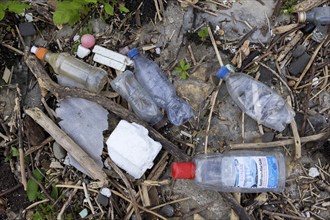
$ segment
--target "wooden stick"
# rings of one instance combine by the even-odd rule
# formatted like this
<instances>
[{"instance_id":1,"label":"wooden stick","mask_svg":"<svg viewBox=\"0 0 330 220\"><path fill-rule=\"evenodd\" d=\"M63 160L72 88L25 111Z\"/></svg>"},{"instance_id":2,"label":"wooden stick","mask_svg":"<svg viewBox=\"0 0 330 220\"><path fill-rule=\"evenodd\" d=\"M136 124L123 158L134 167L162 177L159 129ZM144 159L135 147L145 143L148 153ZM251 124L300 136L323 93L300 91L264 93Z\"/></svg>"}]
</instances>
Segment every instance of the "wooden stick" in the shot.
<instances>
[{"instance_id":1,"label":"wooden stick","mask_svg":"<svg viewBox=\"0 0 330 220\"><path fill-rule=\"evenodd\" d=\"M311 218L307 217L302 217L294 216L286 214L279 213L267 211L268 210L263 210L262 212L268 215L273 217L276 216L284 217L289 219L302 220L308 220Z\"/></svg>"},{"instance_id":2,"label":"wooden stick","mask_svg":"<svg viewBox=\"0 0 330 220\"><path fill-rule=\"evenodd\" d=\"M158 132L153 128L145 122L137 118L134 114L108 98L82 89L73 88L69 88L61 86L52 81L45 71L42 65L37 61L35 57L31 55L26 61L27 65L38 80L40 86L46 88L59 99L69 98L76 97L83 98L97 103L101 105L108 110L112 112L118 116L128 121L137 123L143 126L149 130L149 135L155 140L161 143L164 148L171 154L178 159L182 161L189 161L190 157L182 152L178 147L171 142L165 138Z\"/></svg>"},{"instance_id":3,"label":"wooden stick","mask_svg":"<svg viewBox=\"0 0 330 220\"><path fill-rule=\"evenodd\" d=\"M329 0L306 0L304 1L303 1L297 4L293 7L293 12L307 11L324 3L328 1Z\"/></svg>"},{"instance_id":4,"label":"wooden stick","mask_svg":"<svg viewBox=\"0 0 330 220\"><path fill-rule=\"evenodd\" d=\"M196 66L197 64L194 54L192 50L192 49L191 45L188 45L188 49L192 60L193 61L193 65Z\"/></svg>"},{"instance_id":5,"label":"wooden stick","mask_svg":"<svg viewBox=\"0 0 330 220\"><path fill-rule=\"evenodd\" d=\"M159 20L160 21L162 21L162 17L159 9L158 2L157 0L154 0L154 4L156 9Z\"/></svg>"},{"instance_id":6,"label":"wooden stick","mask_svg":"<svg viewBox=\"0 0 330 220\"><path fill-rule=\"evenodd\" d=\"M297 126L295 119L293 118L292 122L290 123L292 132L293 132L295 148L295 160L300 159L301 157L301 142ZM287 98L288 103L292 108L292 101L289 95Z\"/></svg>"},{"instance_id":7,"label":"wooden stick","mask_svg":"<svg viewBox=\"0 0 330 220\"><path fill-rule=\"evenodd\" d=\"M85 182L82 182L84 194L85 195L85 199L86 199L92 213L93 214L95 214L95 211L90 199L89 193L88 192L87 187Z\"/></svg>"},{"instance_id":8,"label":"wooden stick","mask_svg":"<svg viewBox=\"0 0 330 220\"><path fill-rule=\"evenodd\" d=\"M210 113L208 119L208 123L206 131L205 144L204 148L205 154L207 153L208 139L208 138L210 127L213 111L218 93L221 86L223 80L221 79L219 82L218 86L216 87L214 92L212 93L211 104L211 108ZM223 67L223 62L219 52L214 38L210 27L208 27L208 33L212 43L214 49L219 63L221 68L222 65Z\"/></svg>"},{"instance_id":9,"label":"wooden stick","mask_svg":"<svg viewBox=\"0 0 330 220\"><path fill-rule=\"evenodd\" d=\"M325 42L327 38L325 38L318 46L315 50L312 56L309 61L304 70L300 76L294 87L294 89L298 89L297 88L299 85L301 81L310 68L313 62L322 46Z\"/></svg>"},{"instance_id":10,"label":"wooden stick","mask_svg":"<svg viewBox=\"0 0 330 220\"><path fill-rule=\"evenodd\" d=\"M292 139L288 139L286 140L277 141L262 143L245 143L231 144L229 145L230 149L240 149L259 148L265 148L278 147L286 145L294 144L296 140ZM316 141L328 138L330 135L329 131L325 133L322 133L314 135L303 137L301 137L301 143L305 143L309 142Z\"/></svg>"},{"instance_id":11,"label":"wooden stick","mask_svg":"<svg viewBox=\"0 0 330 220\"><path fill-rule=\"evenodd\" d=\"M27 114L49 133L67 152L71 154L74 159L90 174L93 179L101 180L100 187L107 184L107 179L106 181L107 176L100 166L99 167L93 159L86 153L62 130L48 117L38 108L32 108L24 110L26 114Z\"/></svg>"}]
</instances>

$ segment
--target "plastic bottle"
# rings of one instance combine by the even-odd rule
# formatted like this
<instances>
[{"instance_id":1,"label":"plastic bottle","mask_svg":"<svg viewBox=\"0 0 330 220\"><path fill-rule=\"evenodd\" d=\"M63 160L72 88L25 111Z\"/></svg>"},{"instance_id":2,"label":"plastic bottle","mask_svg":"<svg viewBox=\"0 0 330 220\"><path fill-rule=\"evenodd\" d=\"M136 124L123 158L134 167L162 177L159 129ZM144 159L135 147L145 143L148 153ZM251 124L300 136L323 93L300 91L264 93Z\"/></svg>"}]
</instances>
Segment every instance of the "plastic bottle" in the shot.
<instances>
[{"instance_id":1,"label":"plastic bottle","mask_svg":"<svg viewBox=\"0 0 330 220\"><path fill-rule=\"evenodd\" d=\"M80 60L73 57L67 53L54 53L50 52L45 48L38 48L34 46L31 48L31 52L37 56L37 58L50 64L54 70L57 74L68 78L81 85L80 88L84 88L90 91L95 92L100 92L104 86L107 81L107 72L101 68L95 67L88 64Z\"/></svg>"},{"instance_id":2,"label":"plastic bottle","mask_svg":"<svg viewBox=\"0 0 330 220\"><path fill-rule=\"evenodd\" d=\"M136 48L129 51L128 56L133 60L135 69L135 75L138 81L152 98L159 107L164 108L167 114L169 121L173 124L178 126L182 124L188 120L192 115L192 110L190 105L176 95L176 92L174 87L166 77L164 73L156 63L142 55L139 52Z\"/></svg>"},{"instance_id":3,"label":"plastic bottle","mask_svg":"<svg viewBox=\"0 0 330 220\"><path fill-rule=\"evenodd\" d=\"M125 99L126 99L131 106L136 115L142 119L152 124L155 124L160 121L163 117L162 113L160 112L159 108L149 95L143 88L135 78L133 73L127 69L126 71L116 77L111 83L112 88L118 93Z\"/></svg>"},{"instance_id":4,"label":"plastic bottle","mask_svg":"<svg viewBox=\"0 0 330 220\"><path fill-rule=\"evenodd\" d=\"M224 192L239 192L246 193L269 192L283 192L285 185L285 180L286 176L285 169L285 160L283 154L278 151L269 152L245 150L234 150L222 154L216 153L199 155L194 158L192 162L177 162L172 164L172 177L176 179L193 179L197 185L207 189Z\"/></svg>"},{"instance_id":5,"label":"plastic bottle","mask_svg":"<svg viewBox=\"0 0 330 220\"><path fill-rule=\"evenodd\" d=\"M330 6L326 6L328 7L317 7L307 12L298 12L298 22L302 23L305 22L313 23L316 27L313 31L312 38L315 41L319 43L328 35L330 22Z\"/></svg>"},{"instance_id":6,"label":"plastic bottle","mask_svg":"<svg viewBox=\"0 0 330 220\"><path fill-rule=\"evenodd\" d=\"M316 7L309 11L305 12L298 12L298 22L310 22L315 24L316 25L330 25L330 6L326 6L328 7Z\"/></svg>"},{"instance_id":7,"label":"plastic bottle","mask_svg":"<svg viewBox=\"0 0 330 220\"><path fill-rule=\"evenodd\" d=\"M260 123L267 127L274 129L278 131L283 131L288 123L289 124L293 119L295 114L291 107L287 104L285 100L273 90L264 84L247 75L242 73L238 73L230 72L228 68L224 66L217 72L217 76L225 80L227 89L230 95L234 101L242 110L244 112L259 123ZM232 68L229 66L230 70Z\"/></svg>"}]
</instances>

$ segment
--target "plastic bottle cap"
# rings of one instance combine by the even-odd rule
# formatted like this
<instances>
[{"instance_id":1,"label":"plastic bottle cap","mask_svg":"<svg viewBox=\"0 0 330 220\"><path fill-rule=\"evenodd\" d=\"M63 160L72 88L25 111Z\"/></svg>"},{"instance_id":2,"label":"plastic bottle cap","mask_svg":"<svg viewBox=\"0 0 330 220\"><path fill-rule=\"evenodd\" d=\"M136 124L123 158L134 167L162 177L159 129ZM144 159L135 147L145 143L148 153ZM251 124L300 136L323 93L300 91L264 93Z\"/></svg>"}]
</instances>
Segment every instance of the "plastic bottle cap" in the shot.
<instances>
[{"instance_id":1,"label":"plastic bottle cap","mask_svg":"<svg viewBox=\"0 0 330 220\"><path fill-rule=\"evenodd\" d=\"M217 75L217 77L222 79L228 74L229 70L226 66L222 66L218 71L216 75Z\"/></svg>"},{"instance_id":2,"label":"plastic bottle cap","mask_svg":"<svg viewBox=\"0 0 330 220\"><path fill-rule=\"evenodd\" d=\"M131 58L132 58L138 54L139 54L139 52L137 48L135 48L131 49L128 53L128 57Z\"/></svg>"},{"instance_id":3,"label":"plastic bottle cap","mask_svg":"<svg viewBox=\"0 0 330 220\"><path fill-rule=\"evenodd\" d=\"M195 177L196 171L196 167L194 163L192 162L174 162L172 166L172 177L175 179L194 179Z\"/></svg>"},{"instance_id":4,"label":"plastic bottle cap","mask_svg":"<svg viewBox=\"0 0 330 220\"><path fill-rule=\"evenodd\" d=\"M31 53L35 54L38 59L42 61L44 61L44 58L46 54L49 51L45 48L40 47L42 48L40 48L33 46L30 51L31 51Z\"/></svg>"}]
</instances>

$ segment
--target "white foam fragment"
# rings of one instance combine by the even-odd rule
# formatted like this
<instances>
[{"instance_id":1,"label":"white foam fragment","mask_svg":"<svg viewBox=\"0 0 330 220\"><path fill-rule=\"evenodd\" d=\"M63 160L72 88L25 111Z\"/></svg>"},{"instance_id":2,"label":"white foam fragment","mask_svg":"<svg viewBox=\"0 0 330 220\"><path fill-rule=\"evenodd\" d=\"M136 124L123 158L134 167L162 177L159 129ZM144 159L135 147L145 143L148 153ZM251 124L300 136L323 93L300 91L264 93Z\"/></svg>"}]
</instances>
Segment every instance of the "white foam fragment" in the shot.
<instances>
[{"instance_id":1,"label":"white foam fragment","mask_svg":"<svg viewBox=\"0 0 330 220\"><path fill-rule=\"evenodd\" d=\"M90 54L91 50L86 48L81 45L79 45L77 51L77 56L80 58L84 58Z\"/></svg>"},{"instance_id":2,"label":"white foam fragment","mask_svg":"<svg viewBox=\"0 0 330 220\"><path fill-rule=\"evenodd\" d=\"M308 176L309 174L309 176L314 178L320 175L320 174L317 168L313 167L312 166L309 170Z\"/></svg>"},{"instance_id":3,"label":"white foam fragment","mask_svg":"<svg viewBox=\"0 0 330 220\"><path fill-rule=\"evenodd\" d=\"M146 170L151 168L153 165L153 161L161 149L161 144L155 141L148 136L148 130L142 126L138 124L134 123L130 123L124 120L121 120L106 142L108 147L108 152L110 157L119 167L123 169L129 174L135 178L138 179L144 174Z\"/></svg>"},{"instance_id":4,"label":"white foam fragment","mask_svg":"<svg viewBox=\"0 0 330 220\"><path fill-rule=\"evenodd\" d=\"M109 188L102 188L100 192L101 194L109 198L111 196L111 192Z\"/></svg>"},{"instance_id":5,"label":"white foam fragment","mask_svg":"<svg viewBox=\"0 0 330 220\"><path fill-rule=\"evenodd\" d=\"M108 128L108 117L107 119L108 112L101 106L96 103L84 99L78 98L70 98L61 101L58 108L56 110L57 115L60 120L59 124L64 131L97 163L100 167L104 167L101 158L103 146L103 131ZM82 172L88 174L86 170L69 154L68 155L69 163L76 168Z\"/></svg>"}]
</instances>

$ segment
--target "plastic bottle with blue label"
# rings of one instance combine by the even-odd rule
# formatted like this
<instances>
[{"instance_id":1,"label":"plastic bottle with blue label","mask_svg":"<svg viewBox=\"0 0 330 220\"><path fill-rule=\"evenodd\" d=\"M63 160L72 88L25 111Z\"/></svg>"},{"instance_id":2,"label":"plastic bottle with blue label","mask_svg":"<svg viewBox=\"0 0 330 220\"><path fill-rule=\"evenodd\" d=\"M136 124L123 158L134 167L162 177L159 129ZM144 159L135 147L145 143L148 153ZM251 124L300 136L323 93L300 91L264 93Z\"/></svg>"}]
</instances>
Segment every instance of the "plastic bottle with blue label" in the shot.
<instances>
[{"instance_id":1,"label":"plastic bottle with blue label","mask_svg":"<svg viewBox=\"0 0 330 220\"><path fill-rule=\"evenodd\" d=\"M295 113L285 100L273 90L266 85L256 80L250 76L242 73L231 72L229 69L233 69L229 66L224 66L217 72L217 76L222 79L225 80L227 89L229 94L235 103L240 107L242 111L262 125L281 132L285 129L286 125L290 123L294 119Z\"/></svg>"},{"instance_id":2,"label":"plastic bottle with blue label","mask_svg":"<svg viewBox=\"0 0 330 220\"><path fill-rule=\"evenodd\" d=\"M153 125L159 122L163 117L163 116L158 107L147 92L146 92L135 78L133 73L127 69L126 71L118 75L115 79L111 81L111 87L125 99L131 106L135 114L140 118L148 122Z\"/></svg>"},{"instance_id":3,"label":"plastic bottle with blue label","mask_svg":"<svg viewBox=\"0 0 330 220\"><path fill-rule=\"evenodd\" d=\"M191 106L186 102L182 99L176 95L176 91L174 87L157 64L151 60L140 54L138 50L135 48L129 51L128 56L132 59L134 63L135 73L136 78L138 81L152 98L159 107L165 109L168 118L171 123L178 126L186 122L193 115Z\"/></svg>"},{"instance_id":4,"label":"plastic bottle with blue label","mask_svg":"<svg viewBox=\"0 0 330 220\"><path fill-rule=\"evenodd\" d=\"M193 179L195 183L203 188L223 192L235 192L248 193L271 192L281 192L284 190L286 177L285 166L285 160L283 154L278 151L274 151L266 152L262 151L240 150L236 150L221 154L217 153L211 154L204 154L196 156L192 162L175 162L172 166L172 177L176 179Z\"/></svg>"}]
</instances>

